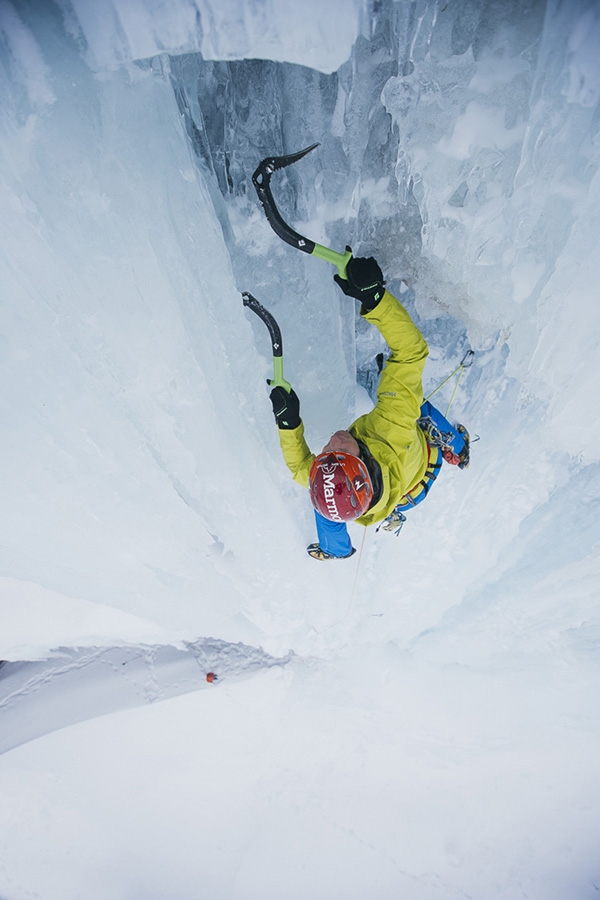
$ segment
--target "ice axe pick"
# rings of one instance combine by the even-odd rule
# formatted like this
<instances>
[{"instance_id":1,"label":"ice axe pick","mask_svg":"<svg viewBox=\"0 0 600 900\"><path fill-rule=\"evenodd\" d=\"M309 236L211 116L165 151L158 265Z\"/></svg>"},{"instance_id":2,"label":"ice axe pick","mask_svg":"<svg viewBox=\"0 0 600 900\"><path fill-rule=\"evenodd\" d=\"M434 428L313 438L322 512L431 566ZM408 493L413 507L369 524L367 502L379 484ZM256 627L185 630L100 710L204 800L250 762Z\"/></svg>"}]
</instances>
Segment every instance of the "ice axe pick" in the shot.
<instances>
[{"instance_id":1,"label":"ice axe pick","mask_svg":"<svg viewBox=\"0 0 600 900\"><path fill-rule=\"evenodd\" d=\"M319 244L293 230L283 219L275 203L270 186L270 181L274 172L297 162L319 145L318 142L298 152L289 155L268 157L262 160L252 176L252 180L270 225L278 236L288 244L304 252L335 265L341 278L346 278L346 267L353 253L349 250L340 253Z\"/></svg>"},{"instance_id":2,"label":"ice axe pick","mask_svg":"<svg viewBox=\"0 0 600 900\"><path fill-rule=\"evenodd\" d=\"M270 335L272 347L274 374L273 378L269 380L269 384L273 386L282 386L289 394L291 391L291 385L283 376L283 350L281 332L279 327L275 319L269 311L249 292L242 292L243 304L254 312L266 325Z\"/></svg>"}]
</instances>

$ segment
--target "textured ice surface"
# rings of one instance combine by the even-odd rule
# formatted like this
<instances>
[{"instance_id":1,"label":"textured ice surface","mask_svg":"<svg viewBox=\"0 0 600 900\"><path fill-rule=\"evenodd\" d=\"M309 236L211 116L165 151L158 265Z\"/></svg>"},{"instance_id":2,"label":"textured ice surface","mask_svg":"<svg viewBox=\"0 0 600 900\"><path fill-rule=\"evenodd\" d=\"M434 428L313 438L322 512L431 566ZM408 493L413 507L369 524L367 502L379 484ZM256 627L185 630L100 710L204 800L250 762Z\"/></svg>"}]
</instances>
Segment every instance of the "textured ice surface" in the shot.
<instances>
[{"instance_id":1,"label":"textured ice surface","mask_svg":"<svg viewBox=\"0 0 600 900\"><path fill-rule=\"evenodd\" d=\"M597 4L475 2L271 3L5 3L0 3L0 379L2 514L0 526L0 655L27 677L54 665L57 646L86 667L77 700L50 677L54 700L30 721L39 693L22 692L3 722L29 743L2 756L1 895L67 900L209 894L225 898L410 896L414 900L471 896L555 900L596 895L598 882L598 476L599 221ZM391 287L417 318L431 346L425 385L431 390L473 345L478 354L457 395L452 414L480 436L469 471L446 470L399 538L351 529L359 553L345 567L316 566L303 552L314 531L307 495L291 482L281 460L264 381L272 371L268 335L243 309L239 291L250 290L277 315L283 330L286 374L299 392L309 441L315 449L357 413L355 375L371 390L379 341L331 282L332 268L281 243L269 228L249 181L260 157L299 149L317 140L322 146L272 182L281 210L295 227L331 247L378 256ZM188 694L186 675L149 706L145 644L178 658L183 646L205 640L246 648L240 657L257 663L251 679ZM105 691L101 656L143 661L132 690ZM293 649L297 665L270 665Z\"/></svg>"},{"instance_id":2,"label":"textured ice surface","mask_svg":"<svg viewBox=\"0 0 600 900\"><path fill-rule=\"evenodd\" d=\"M224 60L250 57L297 62L328 72L334 71L348 57L357 32L366 16L365 4L360 0L328 0L327 6L274 2L270 0L173 0L169 2L147 3L142 0L110 0L101 4L90 0L73 0L68 9L73 32L85 38L89 62L99 69L113 69L126 62L151 57L164 52L172 54L199 52L206 59Z\"/></svg>"}]
</instances>

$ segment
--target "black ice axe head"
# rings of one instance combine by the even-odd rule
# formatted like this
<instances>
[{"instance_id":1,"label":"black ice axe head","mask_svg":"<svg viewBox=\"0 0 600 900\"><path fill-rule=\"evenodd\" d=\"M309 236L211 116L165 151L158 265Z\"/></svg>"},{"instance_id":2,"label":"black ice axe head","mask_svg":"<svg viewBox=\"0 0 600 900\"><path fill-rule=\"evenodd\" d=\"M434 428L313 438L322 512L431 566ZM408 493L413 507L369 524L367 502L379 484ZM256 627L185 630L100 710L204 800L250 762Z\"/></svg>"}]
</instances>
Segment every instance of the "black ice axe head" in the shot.
<instances>
[{"instance_id":1,"label":"black ice axe head","mask_svg":"<svg viewBox=\"0 0 600 900\"><path fill-rule=\"evenodd\" d=\"M290 394L292 385L283 378L283 349L281 333L279 326L272 314L249 292L242 292L243 305L251 309L266 325L270 335L273 355L274 377L268 381L272 386L281 386Z\"/></svg>"},{"instance_id":2,"label":"black ice axe head","mask_svg":"<svg viewBox=\"0 0 600 900\"><path fill-rule=\"evenodd\" d=\"M270 180L274 172L297 162L319 145L318 142L302 150L292 154L280 156L274 156L263 159L254 172L252 180L268 220L275 233L284 241L297 249L331 263L335 265L341 278L345 278L347 264L352 255L351 251L347 250L342 254L321 245L307 238L295 231L285 222L276 206L270 187Z\"/></svg>"}]
</instances>

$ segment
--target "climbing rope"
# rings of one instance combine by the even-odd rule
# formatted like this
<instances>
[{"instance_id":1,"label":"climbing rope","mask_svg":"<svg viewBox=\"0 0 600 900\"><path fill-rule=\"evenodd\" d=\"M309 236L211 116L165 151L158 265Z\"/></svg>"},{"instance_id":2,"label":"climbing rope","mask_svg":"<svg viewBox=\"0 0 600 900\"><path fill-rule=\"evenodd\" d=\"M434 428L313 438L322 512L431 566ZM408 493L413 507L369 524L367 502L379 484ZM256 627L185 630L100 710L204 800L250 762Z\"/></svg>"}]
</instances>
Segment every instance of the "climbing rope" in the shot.
<instances>
[{"instance_id":1,"label":"climbing rope","mask_svg":"<svg viewBox=\"0 0 600 900\"><path fill-rule=\"evenodd\" d=\"M364 548L367 528L366 530L366 526L363 530L363 534L359 551L354 581L350 599L346 613L346 616L348 616L352 607L358 579Z\"/></svg>"},{"instance_id":2,"label":"climbing rope","mask_svg":"<svg viewBox=\"0 0 600 900\"><path fill-rule=\"evenodd\" d=\"M472 365L474 354L474 350L468 350L459 364L425 399L425 402L430 400L437 392L455 376L458 375L450 401L446 410L445 415L447 417L457 392L464 370Z\"/></svg>"}]
</instances>

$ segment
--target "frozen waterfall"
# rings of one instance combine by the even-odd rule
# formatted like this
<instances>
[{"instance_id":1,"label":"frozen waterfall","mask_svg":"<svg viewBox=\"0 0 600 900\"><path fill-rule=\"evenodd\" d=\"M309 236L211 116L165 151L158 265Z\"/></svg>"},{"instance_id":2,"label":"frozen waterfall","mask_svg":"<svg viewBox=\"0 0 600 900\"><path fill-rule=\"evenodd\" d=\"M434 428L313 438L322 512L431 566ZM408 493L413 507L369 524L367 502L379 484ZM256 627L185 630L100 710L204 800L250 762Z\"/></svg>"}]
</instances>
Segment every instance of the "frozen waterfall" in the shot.
<instances>
[{"instance_id":1,"label":"frozen waterfall","mask_svg":"<svg viewBox=\"0 0 600 900\"><path fill-rule=\"evenodd\" d=\"M6 814L0 832L0 897L105 900L175 897L447 900L462 897L554 899L594 897L600 888L598 760L600 442L598 421L600 318L600 8L594 0L335 0L295 4L265 0L0 0L0 332L2 520L0 542L0 747L0 783ZM299 150L318 140L319 148L276 178L277 201L294 227L329 247L374 256L430 343L425 387L431 391L471 347L477 354L454 400L452 415L478 437L467 472L447 469L398 537L367 530L363 552L347 564L318 566L304 552L313 535L312 509L282 463L265 382L272 371L267 333L243 309L239 292L249 290L276 315L284 336L286 375L300 396L309 444L316 450L369 402L381 342L332 282L333 268L280 242L266 221L250 179L262 157ZM207 688L204 668L219 665L223 679ZM351 537L359 547L365 531L354 524Z\"/></svg>"}]
</instances>

